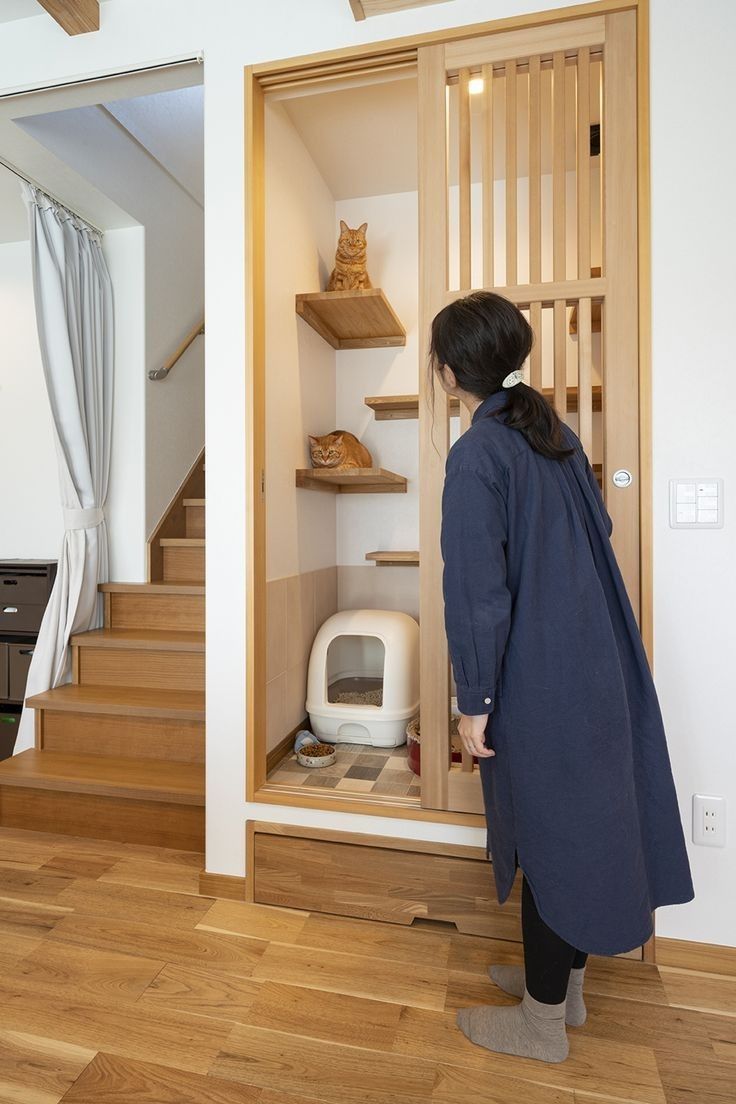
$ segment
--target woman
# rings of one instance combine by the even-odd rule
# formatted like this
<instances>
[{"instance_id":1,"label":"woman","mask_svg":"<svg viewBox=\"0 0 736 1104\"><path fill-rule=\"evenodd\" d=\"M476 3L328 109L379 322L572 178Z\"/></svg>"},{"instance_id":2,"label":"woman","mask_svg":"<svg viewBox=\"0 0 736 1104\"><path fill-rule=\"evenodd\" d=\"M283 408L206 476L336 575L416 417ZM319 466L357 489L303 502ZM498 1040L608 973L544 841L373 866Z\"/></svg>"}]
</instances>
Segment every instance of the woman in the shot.
<instances>
[{"instance_id":1,"label":"woman","mask_svg":"<svg viewBox=\"0 0 736 1104\"><path fill-rule=\"evenodd\" d=\"M532 347L532 329L516 306L492 292L477 292L454 301L432 321L430 375L469 409L472 423L448 452L443 493L441 540L446 633L457 690L460 734L465 750L478 758L488 831L487 839L499 903L504 903L521 866L524 967L491 966L491 977L504 990L523 999L515 1006L461 1008L456 1022L470 1040L494 1050L559 1063L569 1054L565 1023L580 1025L586 1020L582 989L586 954L614 955L641 946L652 934L652 912L658 906L689 901L694 894L660 710L640 634L609 539L613 526L580 441L539 393L524 383L520 370Z\"/></svg>"}]
</instances>

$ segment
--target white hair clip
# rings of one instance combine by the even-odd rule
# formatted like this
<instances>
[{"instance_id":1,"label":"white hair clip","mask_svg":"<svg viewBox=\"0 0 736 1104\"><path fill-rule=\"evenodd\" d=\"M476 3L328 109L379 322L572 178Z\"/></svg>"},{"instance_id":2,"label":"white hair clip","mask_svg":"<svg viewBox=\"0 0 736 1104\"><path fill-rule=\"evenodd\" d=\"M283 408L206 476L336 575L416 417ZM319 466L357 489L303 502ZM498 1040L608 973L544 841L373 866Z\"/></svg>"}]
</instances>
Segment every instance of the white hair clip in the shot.
<instances>
[{"instance_id":1,"label":"white hair clip","mask_svg":"<svg viewBox=\"0 0 736 1104\"><path fill-rule=\"evenodd\" d=\"M502 388L510 388L522 382L523 382L523 372L520 370L515 370L506 376L502 383Z\"/></svg>"}]
</instances>

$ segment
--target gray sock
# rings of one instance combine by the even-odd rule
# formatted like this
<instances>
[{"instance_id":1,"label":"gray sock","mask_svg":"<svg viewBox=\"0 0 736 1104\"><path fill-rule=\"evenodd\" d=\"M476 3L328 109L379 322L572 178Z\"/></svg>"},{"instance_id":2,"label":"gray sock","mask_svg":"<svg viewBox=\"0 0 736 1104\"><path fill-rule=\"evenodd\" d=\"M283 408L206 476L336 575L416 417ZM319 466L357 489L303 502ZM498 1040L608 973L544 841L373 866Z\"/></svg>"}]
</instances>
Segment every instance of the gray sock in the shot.
<instances>
[{"instance_id":1,"label":"gray sock","mask_svg":"<svg viewBox=\"0 0 736 1104\"><path fill-rule=\"evenodd\" d=\"M511 1054L555 1063L564 1061L568 1055L569 1047L565 1029L565 1002L553 1005L539 1003L525 990L520 1004L508 1007L476 1006L460 1009L456 1016L456 1023L469 1040L494 1052Z\"/></svg>"},{"instance_id":2,"label":"gray sock","mask_svg":"<svg viewBox=\"0 0 736 1104\"><path fill-rule=\"evenodd\" d=\"M566 1023L571 1026L581 1026L586 1022L587 1012L583 995L583 986L585 967L571 970L567 991L566 1004ZM525 988L525 972L523 966L513 965L494 965L489 966L488 972L492 980L504 991L514 996L522 998Z\"/></svg>"}]
</instances>

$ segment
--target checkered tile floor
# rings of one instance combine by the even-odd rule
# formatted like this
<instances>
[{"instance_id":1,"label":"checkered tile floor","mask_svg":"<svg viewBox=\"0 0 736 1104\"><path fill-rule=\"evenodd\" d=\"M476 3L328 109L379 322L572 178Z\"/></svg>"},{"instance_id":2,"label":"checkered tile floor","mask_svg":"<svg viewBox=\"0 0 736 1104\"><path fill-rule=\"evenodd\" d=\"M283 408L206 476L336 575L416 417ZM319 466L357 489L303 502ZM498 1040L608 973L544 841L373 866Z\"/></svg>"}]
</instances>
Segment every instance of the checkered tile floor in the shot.
<instances>
[{"instance_id":1,"label":"checkered tile floor","mask_svg":"<svg viewBox=\"0 0 736 1104\"><path fill-rule=\"evenodd\" d=\"M268 781L288 786L298 787L302 786L324 788L355 793L420 798L420 780L409 767L406 745L392 748L377 748L367 745L340 742L335 745L337 753L336 761L328 767L309 768L301 766L293 753L281 760L268 776Z\"/></svg>"}]
</instances>

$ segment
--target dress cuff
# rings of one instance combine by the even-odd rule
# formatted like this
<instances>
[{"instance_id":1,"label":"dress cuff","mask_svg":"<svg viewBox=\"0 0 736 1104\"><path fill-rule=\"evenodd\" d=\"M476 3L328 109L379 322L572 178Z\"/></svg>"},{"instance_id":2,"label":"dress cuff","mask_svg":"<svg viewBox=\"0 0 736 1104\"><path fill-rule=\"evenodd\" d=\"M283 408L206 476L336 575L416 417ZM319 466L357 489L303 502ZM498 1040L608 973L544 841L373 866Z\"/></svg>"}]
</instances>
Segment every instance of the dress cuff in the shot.
<instances>
[{"instance_id":1,"label":"dress cuff","mask_svg":"<svg viewBox=\"0 0 736 1104\"><path fill-rule=\"evenodd\" d=\"M493 688L481 689L476 689L464 686L456 686L456 692L457 704L459 712L465 715L478 715L489 714L493 711L494 703L494 692Z\"/></svg>"}]
</instances>

